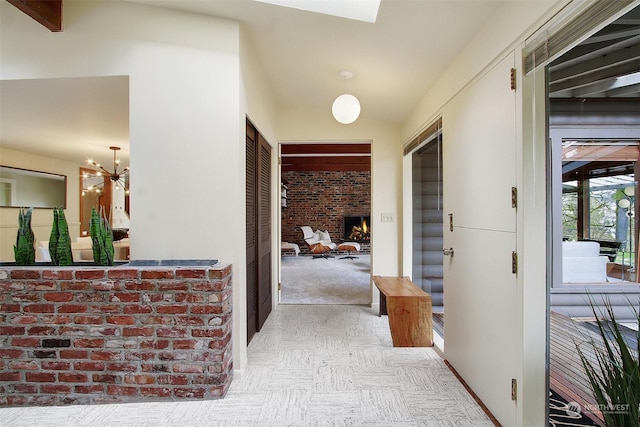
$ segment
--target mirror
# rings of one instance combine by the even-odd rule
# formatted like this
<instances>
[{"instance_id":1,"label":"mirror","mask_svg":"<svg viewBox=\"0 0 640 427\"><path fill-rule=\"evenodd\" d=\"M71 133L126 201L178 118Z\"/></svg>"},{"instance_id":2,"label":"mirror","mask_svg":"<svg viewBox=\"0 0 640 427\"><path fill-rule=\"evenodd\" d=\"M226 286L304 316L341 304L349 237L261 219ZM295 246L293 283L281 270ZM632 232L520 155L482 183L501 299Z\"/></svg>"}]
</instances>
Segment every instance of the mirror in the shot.
<instances>
[{"instance_id":1,"label":"mirror","mask_svg":"<svg viewBox=\"0 0 640 427\"><path fill-rule=\"evenodd\" d=\"M22 169L5 166L0 166L0 207L23 207L46 208L62 207L66 209L66 176Z\"/></svg>"}]
</instances>

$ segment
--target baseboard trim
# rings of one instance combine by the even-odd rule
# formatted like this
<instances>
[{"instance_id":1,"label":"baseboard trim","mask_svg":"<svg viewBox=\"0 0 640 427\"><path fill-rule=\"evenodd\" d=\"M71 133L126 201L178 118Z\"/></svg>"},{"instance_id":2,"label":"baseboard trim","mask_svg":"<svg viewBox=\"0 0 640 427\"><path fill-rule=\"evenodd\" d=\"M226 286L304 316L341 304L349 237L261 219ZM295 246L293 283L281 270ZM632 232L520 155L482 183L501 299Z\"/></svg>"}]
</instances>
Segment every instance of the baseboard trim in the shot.
<instances>
[{"instance_id":1,"label":"baseboard trim","mask_svg":"<svg viewBox=\"0 0 640 427\"><path fill-rule=\"evenodd\" d=\"M444 361L447 366L465 388L470 394L476 402L482 409L491 421L496 427L503 427L499 422L486 406L469 386L466 382L458 373L449 362L445 359Z\"/></svg>"}]
</instances>

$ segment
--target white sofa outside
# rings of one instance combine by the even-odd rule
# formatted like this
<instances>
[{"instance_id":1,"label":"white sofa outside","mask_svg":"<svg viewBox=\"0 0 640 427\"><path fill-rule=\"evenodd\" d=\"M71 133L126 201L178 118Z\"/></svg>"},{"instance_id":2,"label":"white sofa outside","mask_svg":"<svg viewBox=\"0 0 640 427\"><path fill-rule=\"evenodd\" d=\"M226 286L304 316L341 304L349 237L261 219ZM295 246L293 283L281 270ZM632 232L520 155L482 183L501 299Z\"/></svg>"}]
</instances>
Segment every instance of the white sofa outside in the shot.
<instances>
[{"instance_id":1,"label":"white sofa outside","mask_svg":"<svg viewBox=\"0 0 640 427\"><path fill-rule=\"evenodd\" d=\"M562 246L563 254L562 271L563 283L603 283L607 282L607 268L608 256L600 256L600 247L599 243L590 241L564 241Z\"/></svg>"}]
</instances>

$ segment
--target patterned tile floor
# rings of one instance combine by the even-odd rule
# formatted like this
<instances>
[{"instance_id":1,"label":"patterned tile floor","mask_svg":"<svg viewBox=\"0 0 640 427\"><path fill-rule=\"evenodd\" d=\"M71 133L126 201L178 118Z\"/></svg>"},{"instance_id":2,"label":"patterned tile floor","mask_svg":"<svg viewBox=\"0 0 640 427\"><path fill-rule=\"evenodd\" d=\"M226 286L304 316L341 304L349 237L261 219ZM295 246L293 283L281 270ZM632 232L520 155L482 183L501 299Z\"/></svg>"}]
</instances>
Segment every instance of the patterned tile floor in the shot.
<instances>
[{"instance_id":1,"label":"patterned tile floor","mask_svg":"<svg viewBox=\"0 0 640 427\"><path fill-rule=\"evenodd\" d=\"M393 348L386 317L378 317L372 308L361 306L291 306L281 306L272 313L262 331L254 337L249 347L249 363L242 375L236 376L225 399L202 401L141 403L55 407L0 408L0 425L13 427L24 426L222 426L385 426L494 426L432 348Z\"/></svg>"}]
</instances>

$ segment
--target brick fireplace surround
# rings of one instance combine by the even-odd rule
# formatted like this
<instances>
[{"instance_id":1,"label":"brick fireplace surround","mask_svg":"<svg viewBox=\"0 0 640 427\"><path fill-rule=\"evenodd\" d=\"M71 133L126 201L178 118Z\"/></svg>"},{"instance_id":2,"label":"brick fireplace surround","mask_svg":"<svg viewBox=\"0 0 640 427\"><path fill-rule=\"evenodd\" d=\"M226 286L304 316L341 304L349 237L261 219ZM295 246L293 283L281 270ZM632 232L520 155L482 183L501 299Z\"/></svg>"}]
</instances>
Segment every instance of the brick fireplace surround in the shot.
<instances>
[{"instance_id":1,"label":"brick fireplace surround","mask_svg":"<svg viewBox=\"0 0 640 427\"><path fill-rule=\"evenodd\" d=\"M231 265L219 263L210 267L133 267L125 265L118 267L0 267L0 406L85 404L167 400L216 398L224 396L232 380L231 327Z\"/></svg>"},{"instance_id":2,"label":"brick fireplace surround","mask_svg":"<svg viewBox=\"0 0 640 427\"><path fill-rule=\"evenodd\" d=\"M309 248L304 244L300 227L305 225L310 226L314 229L327 230L334 242L339 243L345 235L344 226L344 216L369 216L371 211L370 176L370 171L289 171L282 174L283 180L287 182L287 207L282 208L281 237L283 242L290 242L298 244L302 254L310 254ZM361 253L370 253L370 244L361 245Z\"/></svg>"}]
</instances>

